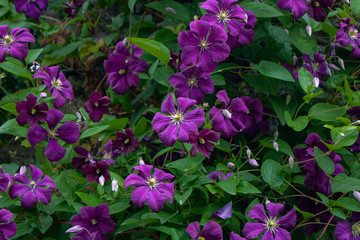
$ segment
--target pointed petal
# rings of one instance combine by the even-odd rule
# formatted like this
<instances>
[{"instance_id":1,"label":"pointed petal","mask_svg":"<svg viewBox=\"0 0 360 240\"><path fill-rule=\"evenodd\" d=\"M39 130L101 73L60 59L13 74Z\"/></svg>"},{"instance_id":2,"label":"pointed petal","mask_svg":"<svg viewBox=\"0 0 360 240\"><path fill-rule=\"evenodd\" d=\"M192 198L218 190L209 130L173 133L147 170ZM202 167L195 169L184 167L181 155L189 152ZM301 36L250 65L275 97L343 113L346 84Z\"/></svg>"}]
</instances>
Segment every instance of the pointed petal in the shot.
<instances>
[{"instance_id":1,"label":"pointed petal","mask_svg":"<svg viewBox=\"0 0 360 240\"><path fill-rule=\"evenodd\" d=\"M256 204L247 214L249 218L257 220L263 222L265 222L267 218L263 204Z\"/></svg>"},{"instance_id":2,"label":"pointed petal","mask_svg":"<svg viewBox=\"0 0 360 240\"><path fill-rule=\"evenodd\" d=\"M169 94L165 101L163 103L161 108L161 112L166 112L164 113L172 114L176 113L174 102L173 98L171 94Z\"/></svg>"},{"instance_id":3,"label":"pointed petal","mask_svg":"<svg viewBox=\"0 0 360 240\"><path fill-rule=\"evenodd\" d=\"M264 225L262 223L254 222L247 222L244 227L243 230L243 234L246 239L250 239L257 238L265 229Z\"/></svg>"},{"instance_id":4,"label":"pointed petal","mask_svg":"<svg viewBox=\"0 0 360 240\"><path fill-rule=\"evenodd\" d=\"M37 204L38 202L38 200L33 190L28 190L21 198L21 203L22 207L27 208L31 208Z\"/></svg>"},{"instance_id":5,"label":"pointed petal","mask_svg":"<svg viewBox=\"0 0 360 240\"><path fill-rule=\"evenodd\" d=\"M57 135L57 137L70 144L74 144L74 143L78 142L80 134L80 126L75 123L72 121L67 121L61 125L56 131Z\"/></svg>"},{"instance_id":6,"label":"pointed petal","mask_svg":"<svg viewBox=\"0 0 360 240\"><path fill-rule=\"evenodd\" d=\"M63 158L66 152L66 149L63 147L59 145L55 138L50 138L47 146L45 151L45 155L49 161L58 161Z\"/></svg>"},{"instance_id":7,"label":"pointed petal","mask_svg":"<svg viewBox=\"0 0 360 240\"><path fill-rule=\"evenodd\" d=\"M199 237L200 233L200 227L199 222L193 222L188 225L186 230L188 234L189 234L191 238L196 239Z\"/></svg>"},{"instance_id":8,"label":"pointed petal","mask_svg":"<svg viewBox=\"0 0 360 240\"><path fill-rule=\"evenodd\" d=\"M283 204L270 203L269 202L266 206L267 209L270 217L273 218L277 216L282 210L284 206Z\"/></svg>"},{"instance_id":9,"label":"pointed petal","mask_svg":"<svg viewBox=\"0 0 360 240\"><path fill-rule=\"evenodd\" d=\"M146 182L145 182L146 180L138 175L134 173L133 173L126 177L126 178L124 182L124 187L125 189L132 185L137 186L135 187L142 186L147 186Z\"/></svg>"},{"instance_id":10,"label":"pointed petal","mask_svg":"<svg viewBox=\"0 0 360 240\"><path fill-rule=\"evenodd\" d=\"M35 182L36 182L44 175L42 171L40 169L35 167L35 166L31 164L30 167L31 175L31 179Z\"/></svg>"},{"instance_id":11,"label":"pointed petal","mask_svg":"<svg viewBox=\"0 0 360 240\"><path fill-rule=\"evenodd\" d=\"M158 134L158 135L160 139L164 144L168 146L172 146L175 144L177 137L178 133L178 129L177 125L171 124L162 132Z\"/></svg>"},{"instance_id":12,"label":"pointed petal","mask_svg":"<svg viewBox=\"0 0 360 240\"><path fill-rule=\"evenodd\" d=\"M47 139L48 137L48 131L46 130L42 127L38 125L32 127L28 130L27 137L27 139L29 142L33 147L38 143Z\"/></svg>"}]
</instances>

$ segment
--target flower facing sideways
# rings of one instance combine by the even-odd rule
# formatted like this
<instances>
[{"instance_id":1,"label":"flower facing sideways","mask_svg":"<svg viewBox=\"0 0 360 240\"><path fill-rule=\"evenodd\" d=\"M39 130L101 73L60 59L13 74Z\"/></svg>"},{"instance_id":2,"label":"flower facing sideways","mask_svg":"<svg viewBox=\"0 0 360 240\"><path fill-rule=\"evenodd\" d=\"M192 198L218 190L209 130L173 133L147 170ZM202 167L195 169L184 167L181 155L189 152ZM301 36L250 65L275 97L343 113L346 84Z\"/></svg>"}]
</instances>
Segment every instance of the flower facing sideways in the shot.
<instances>
[{"instance_id":1,"label":"flower facing sideways","mask_svg":"<svg viewBox=\"0 0 360 240\"><path fill-rule=\"evenodd\" d=\"M9 211L6 209L1 209L0 212L0 239L8 239L13 237L14 236L15 236L17 229L16 225L14 221L9 221L13 216L13 214Z\"/></svg>"}]
</instances>

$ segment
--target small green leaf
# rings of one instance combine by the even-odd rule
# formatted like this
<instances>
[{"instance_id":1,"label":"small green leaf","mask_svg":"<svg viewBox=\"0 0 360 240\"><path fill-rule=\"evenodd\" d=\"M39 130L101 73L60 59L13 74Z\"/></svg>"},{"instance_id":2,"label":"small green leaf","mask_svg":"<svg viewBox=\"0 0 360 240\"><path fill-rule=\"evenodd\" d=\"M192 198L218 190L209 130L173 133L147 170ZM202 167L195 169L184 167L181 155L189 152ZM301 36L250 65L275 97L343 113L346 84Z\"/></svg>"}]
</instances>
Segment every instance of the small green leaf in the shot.
<instances>
[{"instance_id":1,"label":"small green leaf","mask_svg":"<svg viewBox=\"0 0 360 240\"><path fill-rule=\"evenodd\" d=\"M336 176L333 179L331 183L331 189L333 193L338 192L346 193L355 190L360 191L360 180L356 178L349 177L344 173Z\"/></svg>"},{"instance_id":2,"label":"small green leaf","mask_svg":"<svg viewBox=\"0 0 360 240\"><path fill-rule=\"evenodd\" d=\"M283 15L283 13L272 7L264 3L258 2L246 2L246 1L240 4L240 5L246 9L246 11L250 11L254 13L258 18L269 18L278 17Z\"/></svg>"},{"instance_id":3,"label":"small green leaf","mask_svg":"<svg viewBox=\"0 0 360 240\"><path fill-rule=\"evenodd\" d=\"M134 5L135 5L137 0L128 0L128 6L131 12L134 12Z\"/></svg>"},{"instance_id":4,"label":"small green leaf","mask_svg":"<svg viewBox=\"0 0 360 240\"><path fill-rule=\"evenodd\" d=\"M57 175L53 177L56 186L61 193L64 198L68 204L70 207L76 198L75 192L76 188L76 181L72 178L65 172L63 172L59 175Z\"/></svg>"},{"instance_id":5,"label":"small green leaf","mask_svg":"<svg viewBox=\"0 0 360 240\"><path fill-rule=\"evenodd\" d=\"M334 145L341 146L350 146L354 144L358 138L359 132L358 128L354 126L343 126L345 127L335 128L335 131L331 131L331 137L334 143Z\"/></svg>"},{"instance_id":6,"label":"small green leaf","mask_svg":"<svg viewBox=\"0 0 360 240\"><path fill-rule=\"evenodd\" d=\"M323 151L316 147L314 147L314 154L317 162L320 168L326 173L330 175L335 171L335 166L333 162Z\"/></svg>"},{"instance_id":7,"label":"small green leaf","mask_svg":"<svg viewBox=\"0 0 360 240\"><path fill-rule=\"evenodd\" d=\"M101 126L90 128L86 130L81 134L80 139L81 139L95 135L103 131L109 127L109 125L103 125L105 126Z\"/></svg>"},{"instance_id":8,"label":"small green leaf","mask_svg":"<svg viewBox=\"0 0 360 240\"><path fill-rule=\"evenodd\" d=\"M232 179L225 179L227 180L223 180L219 181L219 184L222 189L226 192L232 195L236 195L236 180Z\"/></svg>"},{"instance_id":9,"label":"small green leaf","mask_svg":"<svg viewBox=\"0 0 360 240\"><path fill-rule=\"evenodd\" d=\"M8 103L7 103L1 106L0 107L5 110L15 115L16 117L18 114L16 110L16 104L14 102L10 102Z\"/></svg>"},{"instance_id":10,"label":"small green leaf","mask_svg":"<svg viewBox=\"0 0 360 240\"><path fill-rule=\"evenodd\" d=\"M306 94L313 92L316 89L314 83L313 85L313 80L314 78L312 74L306 69L302 67L299 72L299 79L300 85Z\"/></svg>"},{"instance_id":11,"label":"small green leaf","mask_svg":"<svg viewBox=\"0 0 360 240\"><path fill-rule=\"evenodd\" d=\"M175 191L175 193L174 197L177 202L181 205L183 205L187 199L188 199L192 192L192 191L191 187L189 190L188 188L185 192Z\"/></svg>"},{"instance_id":12,"label":"small green leaf","mask_svg":"<svg viewBox=\"0 0 360 240\"><path fill-rule=\"evenodd\" d=\"M97 206L101 204L103 203L99 200L99 196L98 196L93 193L94 194L89 194L80 192L76 192L76 193L84 203L88 206L96 207Z\"/></svg>"},{"instance_id":13,"label":"small green leaf","mask_svg":"<svg viewBox=\"0 0 360 240\"><path fill-rule=\"evenodd\" d=\"M128 38L128 40L142 49L146 51L162 61L165 65L167 65L170 59L170 52L168 48L164 45L161 43L154 40L143 38Z\"/></svg>"},{"instance_id":14,"label":"small green leaf","mask_svg":"<svg viewBox=\"0 0 360 240\"><path fill-rule=\"evenodd\" d=\"M121 130L125 128L129 121L129 119L127 118L122 118L118 119L115 119L108 122L105 124L109 125L109 128L108 129L112 130L114 129Z\"/></svg>"},{"instance_id":15,"label":"small green leaf","mask_svg":"<svg viewBox=\"0 0 360 240\"><path fill-rule=\"evenodd\" d=\"M26 138L28 130L27 128L19 126L16 120L17 119L10 119L2 125L0 127L0 135L3 134L7 134L9 135L22 137Z\"/></svg>"},{"instance_id":16,"label":"small green leaf","mask_svg":"<svg viewBox=\"0 0 360 240\"><path fill-rule=\"evenodd\" d=\"M346 220L346 215L341 209L337 208L333 208L329 210L331 211L330 212L334 215L344 220Z\"/></svg>"},{"instance_id":17,"label":"small green leaf","mask_svg":"<svg viewBox=\"0 0 360 240\"><path fill-rule=\"evenodd\" d=\"M27 59L25 59L28 64L32 64L32 62L36 60L42 52L43 50L43 48L39 48L41 49L33 49L29 50L28 54L26 58Z\"/></svg>"},{"instance_id":18,"label":"small green leaf","mask_svg":"<svg viewBox=\"0 0 360 240\"><path fill-rule=\"evenodd\" d=\"M261 193L255 186L244 180L241 180L237 186L236 188L236 192L239 193L246 194L257 193Z\"/></svg>"},{"instance_id":19,"label":"small green leaf","mask_svg":"<svg viewBox=\"0 0 360 240\"><path fill-rule=\"evenodd\" d=\"M278 187L283 183L284 177L284 176L281 170L281 165L277 162L273 160L269 159L267 160L265 160L261 167L261 173L262 177L266 183L267 183L272 187Z\"/></svg>"},{"instance_id":20,"label":"small green leaf","mask_svg":"<svg viewBox=\"0 0 360 240\"><path fill-rule=\"evenodd\" d=\"M123 197L119 199L116 199L114 203L110 205L109 212L110 210L110 214L115 214L123 211L130 207L131 205L129 204L130 200L129 198L125 198Z\"/></svg>"},{"instance_id":21,"label":"small green leaf","mask_svg":"<svg viewBox=\"0 0 360 240\"><path fill-rule=\"evenodd\" d=\"M287 123L288 126L292 128L296 131L302 131L308 124L308 118L305 116L301 116L297 118L294 120L291 119L291 116L289 112L287 110L285 113L285 119Z\"/></svg>"},{"instance_id":22,"label":"small green leaf","mask_svg":"<svg viewBox=\"0 0 360 240\"><path fill-rule=\"evenodd\" d=\"M346 78L345 77L344 83L344 87L346 95L348 99L347 100L348 103L351 103L353 99L353 96L352 91L350 87Z\"/></svg>"},{"instance_id":23,"label":"small green leaf","mask_svg":"<svg viewBox=\"0 0 360 240\"><path fill-rule=\"evenodd\" d=\"M308 117L312 117L319 120L324 121L335 121L337 117L342 117L346 112L346 108L335 105L324 103L318 103L316 104L310 108Z\"/></svg>"},{"instance_id":24,"label":"small green leaf","mask_svg":"<svg viewBox=\"0 0 360 240\"><path fill-rule=\"evenodd\" d=\"M52 225L53 221L52 217L50 216L44 216L40 217L34 217L33 219L35 224L40 231L40 232L44 234L50 227Z\"/></svg>"},{"instance_id":25,"label":"small green leaf","mask_svg":"<svg viewBox=\"0 0 360 240\"><path fill-rule=\"evenodd\" d=\"M279 64L273 62L262 60L259 64L255 65L255 69L257 70L263 75L284 81L291 82L295 82L295 81L291 75L288 70Z\"/></svg>"}]
</instances>

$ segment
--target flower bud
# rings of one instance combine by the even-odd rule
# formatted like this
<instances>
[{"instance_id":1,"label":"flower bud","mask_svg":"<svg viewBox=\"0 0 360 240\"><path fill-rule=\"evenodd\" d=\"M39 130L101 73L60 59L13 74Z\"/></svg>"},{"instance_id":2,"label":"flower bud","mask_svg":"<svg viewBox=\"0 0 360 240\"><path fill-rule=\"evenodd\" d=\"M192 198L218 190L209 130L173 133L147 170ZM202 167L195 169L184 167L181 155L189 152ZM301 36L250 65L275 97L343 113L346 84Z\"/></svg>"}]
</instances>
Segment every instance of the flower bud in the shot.
<instances>
[{"instance_id":1,"label":"flower bud","mask_svg":"<svg viewBox=\"0 0 360 240\"><path fill-rule=\"evenodd\" d=\"M250 149L247 147L246 153L249 160L251 157L251 153L252 153Z\"/></svg>"},{"instance_id":2,"label":"flower bud","mask_svg":"<svg viewBox=\"0 0 360 240\"><path fill-rule=\"evenodd\" d=\"M26 174L26 166L22 166L20 169L20 175Z\"/></svg>"},{"instance_id":3,"label":"flower bud","mask_svg":"<svg viewBox=\"0 0 360 240\"><path fill-rule=\"evenodd\" d=\"M176 14L176 12L173 8L169 7L166 7L165 10L170 13L175 14Z\"/></svg>"},{"instance_id":4,"label":"flower bud","mask_svg":"<svg viewBox=\"0 0 360 240\"><path fill-rule=\"evenodd\" d=\"M306 27L306 31L309 36L311 37L312 33L312 29L310 25L307 25Z\"/></svg>"},{"instance_id":5,"label":"flower bud","mask_svg":"<svg viewBox=\"0 0 360 240\"><path fill-rule=\"evenodd\" d=\"M40 95L41 98L46 98L47 97L47 93L45 92L41 92Z\"/></svg>"},{"instance_id":6,"label":"flower bud","mask_svg":"<svg viewBox=\"0 0 360 240\"><path fill-rule=\"evenodd\" d=\"M274 140L276 141L278 139L279 133L276 129L274 133L273 137L274 135Z\"/></svg>"},{"instance_id":7,"label":"flower bud","mask_svg":"<svg viewBox=\"0 0 360 240\"><path fill-rule=\"evenodd\" d=\"M345 3L350 4L350 1L348 0L344 0Z\"/></svg>"},{"instance_id":8,"label":"flower bud","mask_svg":"<svg viewBox=\"0 0 360 240\"><path fill-rule=\"evenodd\" d=\"M356 199L360 202L360 192L358 191L353 191L353 194Z\"/></svg>"},{"instance_id":9,"label":"flower bud","mask_svg":"<svg viewBox=\"0 0 360 240\"><path fill-rule=\"evenodd\" d=\"M76 225L72 227L67 230L66 233L78 233L82 231L83 231L84 228L83 227L79 225Z\"/></svg>"},{"instance_id":10,"label":"flower bud","mask_svg":"<svg viewBox=\"0 0 360 240\"><path fill-rule=\"evenodd\" d=\"M199 16L195 15L194 15L193 19L195 20L193 21L199 20Z\"/></svg>"},{"instance_id":11,"label":"flower bud","mask_svg":"<svg viewBox=\"0 0 360 240\"><path fill-rule=\"evenodd\" d=\"M99 182L101 186L104 186L105 179L103 175L102 174L99 178Z\"/></svg>"},{"instance_id":12,"label":"flower bud","mask_svg":"<svg viewBox=\"0 0 360 240\"><path fill-rule=\"evenodd\" d=\"M294 158L290 155L288 160L290 165L290 168L293 168L294 160Z\"/></svg>"},{"instance_id":13,"label":"flower bud","mask_svg":"<svg viewBox=\"0 0 360 240\"><path fill-rule=\"evenodd\" d=\"M266 198L265 203L267 205L272 202L270 201Z\"/></svg>"},{"instance_id":14,"label":"flower bud","mask_svg":"<svg viewBox=\"0 0 360 240\"><path fill-rule=\"evenodd\" d=\"M258 162L254 159L249 159L249 164L254 167L259 167L259 166Z\"/></svg>"},{"instance_id":15,"label":"flower bud","mask_svg":"<svg viewBox=\"0 0 360 240\"><path fill-rule=\"evenodd\" d=\"M279 150L279 146L277 142L275 141L273 141L273 145L274 149L278 152Z\"/></svg>"},{"instance_id":16,"label":"flower bud","mask_svg":"<svg viewBox=\"0 0 360 240\"><path fill-rule=\"evenodd\" d=\"M145 165L145 163L141 157L139 160L139 165Z\"/></svg>"},{"instance_id":17,"label":"flower bud","mask_svg":"<svg viewBox=\"0 0 360 240\"><path fill-rule=\"evenodd\" d=\"M232 115L232 114L229 110L225 109L222 110L224 116L229 119L231 119Z\"/></svg>"},{"instance_id":18,"label":"flower bud","mask_svg":"<svg viewBox=\"0 0 360 240\"><path fill-rule=\"evenodd\" d=\"M320 81L321 80L317 77L316 76L313 80L313 84L314 84L316 88L319 87Z\"/></svg>"},{"instance_id":19,"label":"flower bud","mask_svg":"<svg viewBox=\"0 0 360 240\"><path fill-rule=\"evenodd\" d=\"M117 180L114 178L112 181L111 187L112 185L112 190L113 192L117 192L119 187Z\"/></svg>"},{"instance_id":20,"label":"flower bud","mask_svg":"<svg viewBox=\"0 0 360 240\"><path fill-rule=\"evenodd\" d=\"M343 59L339 58L338 57L338 62L341 67L345 70L345 67Z\"/></svg>"},{"instance_id":21,"label":"flower bud","mask_svg":"<svg viewBox=\"0 0 360 240\"><path fill-rule=\"evenodd\" d=\"M229 162L228 164L227 162L227 166L230 170L231 169L235 167L235 164L231 162Z\"/></svg>"}]
</instances>

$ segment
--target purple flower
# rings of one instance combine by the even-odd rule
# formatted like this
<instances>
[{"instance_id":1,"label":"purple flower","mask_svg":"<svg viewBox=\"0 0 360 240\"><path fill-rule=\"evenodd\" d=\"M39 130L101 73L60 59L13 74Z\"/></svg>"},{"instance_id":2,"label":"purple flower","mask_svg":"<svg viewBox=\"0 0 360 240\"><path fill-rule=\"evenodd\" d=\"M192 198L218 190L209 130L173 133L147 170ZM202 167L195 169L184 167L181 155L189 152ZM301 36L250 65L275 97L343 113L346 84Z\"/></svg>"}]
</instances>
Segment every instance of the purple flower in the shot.
<instances>
[{"instance_id":1,"label":"purple flower","mask_svg":"<svg viewBox=\"0 0 360 240\"><path fill-rule=\"evenodd\" d=\"M5 60L7 50L9 54L13 57L19 60L25 59L28 53L28 46L27 42L32 43L36 42L35 41L35 37L31 34L29 29L21 28L17 28L11 29L11 31L9 35L8 33L8 25L4 25L0 26L0 62L6 61Z\"/></svg>"},{"instance_id":2,"label":"purple flower","mask_svg":"<svg viewBox=\"0 0 360 240\"><path fill-rule=\"evenodd\" d=\"M140 79L137 73L143 72L147 70L148 66L147 62L143 59L137 59L142 55L143 51L133 44L133 51L131 55L129 51L123 43L124 42L119 42L116 46L115 52L110 54L109 59L104 62L104 68L108 73L107 84L109 84L117 94L124 94L129 91L131 86L138 86Z\"/></svg>"},{"instance_id":3,"label":"purple flower","mask_svg":"<svg viewBox=\"0 0 360 240\"><path fill-rule=\"evenodd\" d=\"M220 218L224 220L232 217L232 201L231 201L223 207L219 209L214 213L213 212L212 217L216 218Z\"/></svg>"},{"instance_id":4,"label":"purple flower","mask_svg":"<svg viewBox=\"0 0 360 240\"><path fill-rule=\"evenodd\" d=\"M32 94L28 94L26 98L28 99L25 101L20 101L16 103L16 109L19 114L16 118L16 120L20 126L24 126L27 123L32 127L38 123L38 121L42 123L46 121L46 118L48 109L48 105L44 102L37 104L37 98L36 96Z\"/></svg>"},{"instance_id":5,"label":"purple flower","mask_svg":"<svg viewBox=\"0 0 360 240\"><path fill-rule=\"evenodd\" d=\"M346 221L340 221L337 225L335 229L334 235L336 240L360 240L360 213L358 212L353 212L352 215L352 224Z\"/></svg>"},{"instance_id":6,"label":"purple flower","mask_svg":"<svg viewBox=\"0 0 360 240\"><path fill-rule=\"evenodd\" d=\"M192 239L196 239L203 240L201 239L212 240L223 240L223 234L221 226L217 223L211 220L204 225L204 226L201 232L200 231L200 227L199 222L194 222L189 224L186 230Z\"/></svg>"},{"instance_id":7,"label":"purple flower","mask_svg":"<svg viewBox=\"0 0 360 240\"><path fill-rule=\"evenodd\" d=\"M174 196L174 182L168 183L164 183L164 181L171 181L174 177L173 175L165 172L156 168L155 167L153 171L153 166L143 164L133 168L138 171L138 174L134 173L130 174L124 181L124 187L125 189L132 185L135 187L131 194L132 201L137 207L142 208L147 201L149 206L152 211L156 212L160 211L169 197L172 204Z\"/></svg>"},{"instance_id":8,"label":"purple flower","mask_svg":"<svg viewBox=\"0 0 360 240\"><path fill-rule=\"evenodd\" d=\"M289 212L281 218L277 219L277 215L281 212L284 206L285 205L280 204L270 203L266 205L268 211L269 217L268 217L265 212L263 204L257 204L248 212L247 216L252 219L257 220L261 222L247 222L243 229L243 235L248 239L253 239L258 237L261 233L265 231L265 232L262 238L263 240L267 240L274 239L274 234L276 239L291 239L290 233L284 229L289 229L295 227L296 221L296 213L294 208Z\"/></svg>"},{"instance_id":9,"label":"purple flower","mask_svg":"<svg viewBox=\"0 0 360 240\"><path fill-rule=\"evenodd\" d=\"M48 92L52 93L52 97L56 98L55 99L54 102L54 106L55 108L59 108L65 105L67 98L71 101L73 100L73 90L71 84L66 78L64 74L60 71L58 75L58 72L59 66L47 67L45 65L44 70L46 71L40 70L35 74L34 73L33 78L38 78L43 79L44 82L47 88Z\"/></svg>"},{"instance_id":10,"label":"purple flower","mask_svg":"<svg viewBox=\"0 0 360 240\"><path fill-rule=\"evenodd\" d=\"M225 180L229 178L229 177L233 175L233 172L231 171L225 174L223 172L219 171L214 171L207 175L207 177L217 182L221 181L219 180L222 179L220 180Z\"/></svg>"},{"instance_id":11,"label":"purple flower","mask_svg":"<svg viewBox=\"0 0 360 240\"><path fill-rule=\"evenodd\" d=\"M256 137L255 136L258 132L258 126L261 122L263 118L263 109L262 104L260 100L255 98L256 99L250 98L252 97L242 96L244 97L240 97L240 98L245 104L248 110L247 113L242 113L240 116L241 122L245 125L245 129L242 131L246 134L252 137Z\"/></svg>"},{"instance_id":12,"label":"purple flower","mask_svg":"<svg viewBox=\"0 0 360 240\"><path fill-rule=\"evenodd\" d=\"M48 1L46 0L30 0L32 1L26 0L15 0L14 2L15 8L17 12L21 13L25 12L26 16L27 16L33 19L37 19L39 18L41 14L41 10L46 10L48 6Z\"/></svg>"},{"instance_id":13,"label":"purple flower","mask_svg":"<svg viewBox=\"0 0 360 240\"><path fill-rule=\"evenodd\" d=\"M305 185L309 188L315 191L327 195L331 194L330 179L322 169L320 168L315 159L314 151L314 147L318 148L325 153L328 153L329 150L324 143L323 144L319 135L315 133L311 133L306 139L305 142L308 147L306 148L294 148L294 155L298 160L300 164L301 170L307 172L305 178ZM327 156L335 163L335 172L330 176L335 176L345 172L342 166L339 164L342 160L340 156L333 151ZM325 141L326 143L331 144L331 141ZM314 159L310 161L309 159Z\"/></svg>"},{"instance_id":14,"label":"purple flower","mask_svg":"<svg viewBox=\"0 0 360 240\"><path fill-rule=\"evenodd\" d=\"M309 5L309 17L313 18L317 21L319 22L323 22L326 20L327 14L324 9L325 9L329 8L333 6L335 2L335 0L311 0L311 2Z\"/></svg>"},{"instance_id":15,"label":"purple flower","mask_svg":"<svg viewBox=\"0 0 360 240\"><path fill-rule=\"evenodd\" d=\"M287 69L292 75L292 76L295 80L299 80L298 72L299 70L298 58L295 56L293 59L293 65L291 65L285 62L281 62L281 65Z\"/></svg>"},{"instance_id":16,"label":"purple flower","mask_svg":"<svg viewBox=\"0 0 360 240\"><path fill-rule=\"evenodd\" d=\"M228 39L226 43L230 46L231 50L239 46L240 45L248 45L253 41L254 37L254 28L257 22L257 20L255 14L249 11L245 11L248 17L248 21L246 22L239 22L239 34L235 36L234 36L230 34L228 35Z\"/></svg>"},{"instance_id":17,"label":"purple flower","mask_svg":"<svg viewBox=\"0 0 360 240\"><path fill-rule=\"evenodd\" d=\"M312 61L310 57L310 55L305 54L301 57L304 61L304 64L301 66L307 69L314 77L326 76L327 74L326 70L327 66L325 59L320 53L316 52L315 54L314 52L314 60Z\"/></svg>"},{"instance_id":18,"label":"purple flower","mask_svg":"<svg viewBox=\"0 0 360 240\"><path fill-rule=\"evenodd\" d=\"M113 141L111 140L108 141L108 142L104 144L105 151L103 153L104 156L102 157L105 159L114 159L121 155L121 150L117 149L115 149L113 145Z\"/></svg>"},{"instance_id":19,"label":"purple flower","mask_svg":"<svg viewBox=\"0 0 360 240\"><path fill-rule=\"evenodd\" d=\"M28 140L32 146L35 146L36 144L49 138L48 144L45 150L45 155L49 161L58 161L63 158L66 152L66 148L62 147L56 140L58 138L70 144L76 143L79 139L80 131L80 127L72 121L67 121L60 126L61 127L56 128L59 123L64 116L64 115L61 111L54 109L49 109L47 115L47 123L49 130L47 130L40 125L36 125L28 130L27 137Z\"/></svg>"},{"instance_id":20,"label":"purple flower","mask_svg":"<svg viewBox=\"0 0 360 240\"><path fill-rule=\"evenodd\" d=\"M138 149L140 145L139 140L136 138L134 133L131 128L127 128L124 132L120 131L116 133L117 138L113 142L113 148L123 152L127 155L133 150L131 149Z\"/></svg>"},{"instance_id":21,"label":"purple flower","mask_svg":"<svg viewBox=\"0 0 360 240\"><path fill-rule=\"evenodd\" d=\"M81 208L80 214L75 215L71 220L71 225L74 226L78 225L85 229L77 233L73 239L83 239L106 240L108 234L112 233L115 229L115 225L112 219L110 218L109 207L107 204L104 203L95 207L89 206ZM95 238L90 238L91 235Z\"/></svg>"},{"instance_id":22,"label":"purple flower","mask_svg":"<svg viewBox=\"0 0 360 240\"><path fill-rule=\"evenodd\" d=\"M197 101L186 98L181 97L177 99L178 104L178 110L175 109L173 98L170 93L167 98L163 103L161 110L163 112L169 114L169 116L163 114L159 112L154 116L152 123L153 131L159 133L159 138L164 144L169 146L173 146L177 139L183 142L190 142L189 133L198 133L198 127L204 124L205 120L205 114L203 110L199 108L195 108L195 109L188 112L189 109L193 107Z\"/></svg>"},{"instance_id":23,"label":"purple flower","mask_svg":"<svg viewBox=\"0 0 360 240\"><path fill-rule=\"evenodd\" d=\"M212 121L212 126L214 130L222 133L223 138L229 138L234 136L245 128L244 124L241 120L241 114L247 114L248 110L244 102L238 97L232 100L231 103L229 98L225 90L220 90L216 95L222 104L223 109L219 109L216 107L214 105L210 111L210 118Z\"/></svg>"},{"instance_id":24,"label":"purple flower","mask_svg":"<svg viewBox=\"0 0 360 240\"><path fill-rule=\"evenodd\" d=\"M187 66L196 66L200 68L205 72L209 72L213 71L216 67L217 63L225 60L229 55L230 51L230 47L226 44L227 36L226 32L220 27L216 25L211 25L205 21L197 20L190 23L190 31L183 31L179 34L178 39L179 44L182 49L181 56L181 62Z\"/></svg>"},{"instance_id":25,"label":"purple flower","mask_svg":"<svg viewBox=\"0 0 360 240\"><path fill-rule=\"evenodd\" d=\"M83 0L73 0L71 1L66 3L65 5L67 6L64 10L64 11L70 18L74 18L80 9L83 5Z\"/></svg>"},{"instance_id":26,"label":"purple flower","mask_svg":"<svg viewBox=\"0 0 360 240\"><path fill-rule=\"evenodd\" d=\"M4 174L2 169L0 167L0 191L6 192L5 191L10 187L8 186L12 183L12 179L8 173L6 173Z\"/></svg>"},{"instance_id":27,"label":"purple flower","mask_svg":"<svg viewBox=\"0 0 360 240\"><path fill-rule=\"evenodd\" d=\"M233 232L231 232L230 235L230 240L246 240L246 239L241 237L237 234Z\"/></svg>"},{"instance_id":28,"label":"purple flower","mask_svg":"<svg viewBox=\"0 0 360 240\"><path fill-rule=\"evenodd\" d=\"M24 174L17 174L11 178L15 181L13 183L9 190L9 196L13 199L21 196L21 203L22 207L27 208L31 208L36 205L39 201L45 205L51 202L51 195L53 191L57 189L55 184L52 179L48 176L43 174L41 170L32 165L30 165L31 176L30 181L24 172Z\"/></svg>"},{"instance_id":29,"label":"purple flower","mask_svg":"<svg viewBox=\"0 0 360 240\"><path fill-rule=\"evenodd\" d=\"M203 72L200 68L192 67L184 70L180 73L176 73L170 76L169 82L175 89L176 87L175 94L176 97L183 97L193 99L195 99L197 104L201 104L203 102L205 95L213 93L214 87L213 81L210 77L210 73Z\"/></svg>"},{"instance_id":30,"label":"purple flower","mask_svg":"<svg viewBox=\"0 0 360 240\"><path fill-rule=\"evenodd\" d=\"M112 102L110 98L106 96L102 96L100 92L94 92L94 93L90 95L89 99L86 103L84 108L89 115L90 119L94 122L99 122L104 114L110 114L108 105Z\"/></svg>"},{"instance_id":31,"label":"purple flower","mask_svg":"<svg viewBox=\"0 0 360 240\"><path fill-rule=\"evenodd\" d=\"M351 56L354 58L360 58L360 47L359 49L360 43L360 34L353 24L350 24L351 17L346 19L342 19L341 23L340 24L340 29L337 33L336 35L336 39L342 47L347 47L349 43L353 47L351 51Z\"/></svg>"},{"instance_id":32,"label":"purple flower","mask_svg":"<svg viewBox=\"0 0 360 240\"><path fill-rule=\"evenodd\" d=\"M301 18L307 11L308 7L307 6L307 0L278 0L277 3L278 7L283 10L291 10L293 13L293 17L297 19L297 18Z\"/></svg>"},{"instance_id":33,"label":"purple flower","mask_svg":"<svg viewBox=\"0 0 360 240\"><path fill-rule=\"evenodd\" d=\"M80 146L76 146L74 149L74 151L78 154L82 156L83 157L79 157L77 156L73 157L72 162L72 167L75 169L81 169L83 165L89 163L89 162L94 163L96 163L95 162L92 157L90 152L88 151L84 148Z\"/></svg>"},{"instance_id":34,"label":"purple flower","mask_svg":"<svg viewBox=\"0 0 360 240\"><path fill-rule=\"evenodd\" d=\"M16 234L17 229L16 225L14 221L10 221L11 218L13 218L13 214L9 211L6 209L1 209L0 212L0 239L8 239L14 237Z\"/></svg>"},{"instance_id":35,"label":"purple flower","mask_svg":"<svg viewBox=\"0 0 360 240\"><path fill-rule=\"evenodd\" d=\"M211 130L204 128L198 135L196 134L191 134L189 135L190 139L189 141L193 144L193 146L190 152L190 156L195 156L197 152L198 149L201 154L202 154L208 158L209 158L210 154L213 150L215 145L211 142L217 143L219 141L220 135L220 134L212 130Z\"/></svg>"},{"instance_id":36,"label":"purple flower","mask_svg":"<svg viewBox=\"0 0 360 240\"><path fill-rule=\"evenodd\" d=\"M235 36L239 35L239 30L241 26L240 22L247 22L248 18L247 13L246 15L245 9L236 4L238 0L206 0L205 2L201 3L200 7L201 7L207 11L207 13L201 17L201 20L209 23L212 25L217 25L221 27L224 31L228 30L229 34Z\"/></svg>"},{"instance_id":37,"label":"purple flower","mask_svg":"<svg viewBox=\"0 0 360 240\"><path fill-rule=\"evenodd\" d=\"M89 163L85 163L82 167L82 173L84 177L86 177L88 182L90 183L95 181L99 184L99 179L101 176L104 177L104 180L107 181L111 180L110 174L109 170L108 170L111 164L114 164L114 161L111 159L102 159L102 160L95 162L90 161Z\"/></svg>"}]
</instances>

